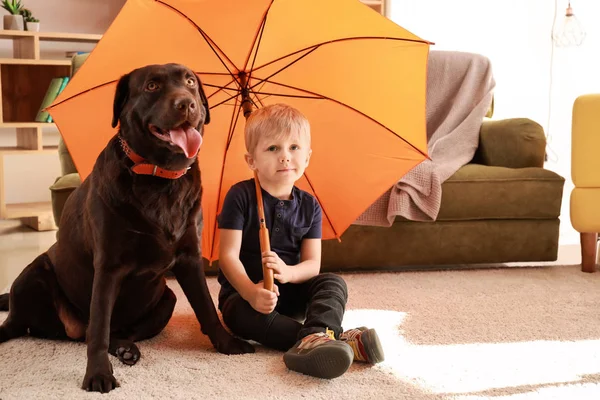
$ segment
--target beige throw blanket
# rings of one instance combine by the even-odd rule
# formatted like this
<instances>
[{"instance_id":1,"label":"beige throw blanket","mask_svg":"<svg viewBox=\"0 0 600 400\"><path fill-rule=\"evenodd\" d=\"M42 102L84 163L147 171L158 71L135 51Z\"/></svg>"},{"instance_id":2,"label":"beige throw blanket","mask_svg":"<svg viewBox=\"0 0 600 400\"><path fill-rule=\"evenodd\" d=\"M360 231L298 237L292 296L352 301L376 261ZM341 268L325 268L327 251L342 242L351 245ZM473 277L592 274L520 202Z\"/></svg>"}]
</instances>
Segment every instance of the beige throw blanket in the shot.
<instances>
[{"instance_id":1,"label":"beige throw blanket","mask_svg":"<svg viewBox=\"0 0 600 400\"><path fill-rule=\"evenodd\" d=\"M473 157L478 145L481 123L491 104L495 84L489 59L478 54L444 51L430 51L428 65L426 114L427 122L428 151L431 160L425 160L408 173L383 195L358 218L355 224L362 225L391 226L398 215L410 220L421 221L436 220L440 208L442 191L440 185L462 166L468 163Z\"/></svg>"}]
</instances>

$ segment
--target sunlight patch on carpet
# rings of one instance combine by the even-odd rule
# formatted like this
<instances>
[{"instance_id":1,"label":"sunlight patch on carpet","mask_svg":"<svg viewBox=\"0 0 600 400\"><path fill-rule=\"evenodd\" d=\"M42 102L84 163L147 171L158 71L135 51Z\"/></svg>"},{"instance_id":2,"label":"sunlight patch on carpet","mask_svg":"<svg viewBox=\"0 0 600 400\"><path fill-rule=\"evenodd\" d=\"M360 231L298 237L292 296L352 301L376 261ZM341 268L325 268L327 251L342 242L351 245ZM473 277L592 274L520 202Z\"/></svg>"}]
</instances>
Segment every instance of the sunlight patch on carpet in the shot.
<instances>
[{"instance_id":1,"label":"sunlight patch on carpet","mask_svg":"<svg viewBox=\"0 0 600 400\"><path fill-rule=\"evenodd\" d=\"M402 361L412 364L411 373L427 382L429 389L439 393L463 394L501 389L514 388L532 385L553 385L559 383L583 383L584 377L596 377L593 381L598 383L597 375L600 371L600 340L589 340L572 342L548 341L538 341L514 343L472 344L433 346L410 346L404 354L409 358Z\"/></svg>"},{"instance_id":2,"label":"sunlight patch on carpet","mask_svg":"<svg viewBox=\"0 0 600 400\"><path fill-rule=\"evenodd\" d=\"M428 391L465 400L485 399L492 397L498 400L508 398L519 400L534 394L540 398L561 398L578 399L589 398L590 392L600 391L600 357L600 340L562 341L540 341L438 345L419 345L410 343L403 335L402 324L407 320L407 313L389 310L359 309L347 311L343 321L344 329L362 326L376 329L384 349L386 360L374 367L393 375L399 380L416 384ZM507 392L512 394L503 397Z\"/></svg>"}]
</instances>

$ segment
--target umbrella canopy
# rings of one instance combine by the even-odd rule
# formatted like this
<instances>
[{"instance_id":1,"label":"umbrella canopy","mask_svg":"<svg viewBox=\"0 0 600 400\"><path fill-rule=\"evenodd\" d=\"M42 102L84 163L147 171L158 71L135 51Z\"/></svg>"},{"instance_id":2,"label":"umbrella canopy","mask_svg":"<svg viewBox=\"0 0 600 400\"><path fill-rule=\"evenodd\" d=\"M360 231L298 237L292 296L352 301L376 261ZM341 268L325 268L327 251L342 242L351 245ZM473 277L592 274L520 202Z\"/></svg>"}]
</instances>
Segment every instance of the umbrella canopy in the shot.
<instances>
[{"instance_id":1,"label":"umbrella canopy","mask_svg":"<svg viewBox=\"0 0 600 400\"><path fill-rule=\"evenodd\" d=\"M148 64L181 63L196 71L204 85L211 111L211 123L205 127L204 143L198 156L202 174L204 226L202 241L203 255L211 261L217 258L218 240L216 221L224 197L231 185L252 175L244 160L244 118L241 108L242 92L247 95L256 107L282 102L297 108L310 120L313 152L310 165L297 186L315 195L323 208L323 239L339 237L358 216L407 172L427 157L425 110L426 70L429 44L356 0L255 0L248 2L233 0L129 0L79 71L49 109L83 179L90 173L98 155L116 132L111 126L113 97L118 78L134 69Z\"/></svg>"}]
</instances>

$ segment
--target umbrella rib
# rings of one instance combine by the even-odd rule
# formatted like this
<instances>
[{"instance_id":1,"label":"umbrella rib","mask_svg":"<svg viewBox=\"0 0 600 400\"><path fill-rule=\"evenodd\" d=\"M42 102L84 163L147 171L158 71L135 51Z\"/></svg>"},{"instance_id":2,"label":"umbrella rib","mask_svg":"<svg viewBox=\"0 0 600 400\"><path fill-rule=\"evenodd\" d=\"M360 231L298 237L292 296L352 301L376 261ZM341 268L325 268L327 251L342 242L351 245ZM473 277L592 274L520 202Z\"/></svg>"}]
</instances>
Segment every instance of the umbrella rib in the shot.
<instances>
[{"instance_id":1,"label":"umbrella rib","mask_svg":"<svg viewBox=\"0 0 600 400\"><path fill-rule=\"evenodd\" d=\"M259 96L259 94L263 94L261 92L253 90L253 89L249 87L248 89L250 93L254 95L259 103L260 103L263 108L264 106L264 104ZM255 105L257 104L253 102Z\"/></svg>"},{"instance_id":2,"label":"umbrella rib","mask_svg":"<svg viewBox=\"0 0 600 400\"><path fill-rule=\"evenodd\" d=\"M189 21L189 22L195 26L205 40L206 42L213 51L217 57L221 62L231 76L235 76L232 72L215 49L216 48L222 55L231 65L235 66L235 65L224 52L197 24L181 11L175 7L165 3L160 0L154 0L173 10Z\"/></svg>"},{"instance_id":3,"label":"umbrella rib","mask_svg":"<svg viewBox=\"0 0 600 400\"><path fill-rule=\"evenodd\" d=\"M264 104L259 97L254 94L254 96L256 99L256 101L253 100L251 96L249 96L249 99L253 105L257 108L261 108L259 107L258 107L257 102L260 103L261 107L264 107Z\"/></svg>"},{"instance_id":4,"label":"umbrella rib","mask_svg":"<svg viewBox=\"0 0 600 400\"><path fill-rule=\"evenodd\" d=\"M222 166L220 175L218 189L217 193L221 193L225 166L229 148L237 125L239 118L241 107L241 103L238 104L238 100L236 96L236 104L231 118L229 131L226 148L224 153L223 158ZM215 253L215 249L214 247L216 243L215 236L213 236L211 247L211 253L210 258L212 259ZM216 210L215 215L218 212L220 204L220 195L217 198ZM217 232L217 219L215 218L213 229L212 232Z\"/></svg>"},{"instance_id":5,"label":"umbrella rib","mask_svg":"<svg viewBox=\"0 0 600 400\"><path fill-rule=\"evenodd\" d=\"M266 92L256 91L252 91L253 94L257 95L259 94L267 96L276 96L283 97L298 98L313 99L318 100L316 99L323 100L327 98L325 98L317 95L313 96L308 96L285 94Z\"/></svg>"},{"instance_id":6,"label":"umbrella rib","mask_svg":"<svg viewBox=\"0 0 600 400\"><path fill-rule=\"evenodd\" d=\"M320 43L315 44L282 56L276 59L270 61L258 67L255 68L251 71L256 71L267 66L277 62L285 58L292 56L301 52L306 51L310 49L315 49L324 45L339 42L357 40L378 39L408 42L418 43L430 45L434 44L425 40L408 39L402 38L396 38L381 36L365 36L363 37L357 37L336 39Z\"/></svg>"},{"instance_id":7,"label":"umbrella rib","mask_svg":"<svg viewBox=\"0 0 600 400\"><path fill-rule=\"evenodd\" d=\"M324 99L322 97L312 96L306 96L296 95L284 94L265 92L250 91L261 105L261 108L265 106L259 95L262 95L262 99L272 96L290 98L298 98L318 100ZM256 102L252 101L253 104L256 105Z\"/></svg>"},{"instance_id":8,"label":"umbrella rib","mask_svg":"<svg viewBox=\"0 0 600 400\"><path fill-rule=\"evenodd\" d=\"M287 88L296 90L300 92L308 93L312 95L317 96L324 100L329 100L336 103L340 105L348 108L359 114L363 115L364 117L369 119L375 123L379 125L402 140L407 144L426 158L429 159L429 156L402 137L396 134L390 129L368 115L360 111L355 108L341 102L332 98L313 92L286 84L280 83L265 79L264 81L267 81L272 84L282 86Z\"/></svg>"},{"instance_id":9,"label":"umbrella rib","mask_svg":"<svg viewBox=\"0 0 600 400\"><path fill-rule=\"evenodd\" d=\"M284 66L277 71L273 73L269 76L265 78L260 80L255 84L251 87L253 87L259 84L264 81L268 81L268 79L278 74L284 70L295 64L297 62L310 54L315 51L318 47L318 46L303 54L303 55L294 60L288 64ZM292 54L296 54L298 53L294 53ZM260 78L255 78L258 79Z\"/></svg>"},{"instance_id":10,"label":"umbrella rib","mask_svg":"<svg viewBox=\"0 0 600 400\"><path fill-rule=\"evenodd\" d=\"M239 102L238 103L238 98L236 98L236 103L234 107L235 119L234 119L232 115L232 122L230 125L230 129L227 143L226 152L228 152L231 142L233 138L234 132L238 122L242 107L241 104L243 103ZM235 111L236 107L237 109L237 114Z\"/></svg>"},{"instance_id":11,"label":"umbrella rib","mask_svg":"<svg viewBox=\"0 0 600 400\"><path fill-rule=\"evenodd\" d=\"M48 108L53 108L69 100L82 95L88 92L93 91L102 87L107 86L113 83L115 83L119 80L112 80L95 86L66 98Z\"/></svg>"},{"instance_id":12,"label":"umbrella rib","mask_svg":"<svg viewBox=\"0 0 600 400\"><path fill-rule=\"evenodd\" d=\"M257 96L255 96L257 101L259 102L257 103L261 103L260 104L263 109L265 106L262 100L263 99L261 99ZM253 100L253 104L255 104L256 106L256 104Z\"/></svg>"},{"instance_id":13,"label":"umbrella rib","mask_svg":"<svg viewBox=\"0 0 600 400\"><path fill-rule=\"evenodd\" d=\"M235 82L237 85L237 81L234 77L232 80L228 82L225 86L223 86L212 84L204 84L203 82L203 86L218 88L220 89L216 91L206 98L209 99L221 91L234 90L238 93L239 93L239 89L233 88L229 88L230 84ZM224 75L232 77L230 76L232 75L225 74ZM239 84L238 83L237 87L239 88Z\"/></svg>"},{"instance_id":14,"label":"umbrella rib","mask_svg":"<svg viewBox=\"0 0 600 400\"><path fill-rule=\"evenodd\" d=\"M332 222L327 213L323 204L320 200L314 187L310 180L310 179L305 171L304 175L310 187L321 207L322 211L334 232L335 237L339 239L340 239L340 237L337 232Z\"/></svg>"},{"instance_id":15,"label":"umbrella rib","mask_svg":"<svg viewBox=\"0 0 600 400\"><path fill-rule=\"evenodd\" d=\"M234 98L238 97L240 93L236 91L236 94L230 96L224 100L210 107L210 109L216 108L216 107L228 102ZM276 94L257 92L250 89L250 93L254 94L254 95L263 108L264 105L257 94L274 95L278 95ZM319 99L319 97L302 96L288 95L280 95L287 97L295 97L312 98ZM250 98L250 100L254 106L257 106L256 102ZM232 89L222 88L219 90L236 90ZM217 87L221 86L215 85L206 85L208 86Z\"/></svg>"},{"instance_id":16,"label":"umbrella rib","mask_svg":"<svg viewBox=\"0 0 600 400\"><path fill-rule=\"evenodd\" d=\"M230 73L216 72L199 72L195 71L195 73L205 75L209 75L226 76L231 76L231 74Z\"/></svg>"},{"instance_id":17,"label":"umbrella rib","mask_svg":"<svg viewBox=\"0 0 600 400\"><path fill-rule=\"evenodd\" d=\"M118 82L118 78L95 86L68 97L48 108L52 108L69 100L84 94L88 92L96 90L103 87ZM200 72L195 72L196 74L203 75L214 75L233 76L228 73L222 73ZM213 87L219 87L221 86L215 85ZM230 83L237 80L233 79Z\"/></svg>"},{"instance_id":18,"label":"umbrella rib","mask_svg":"<svg viewBox=\"0 0 600 400\"><path fill-rule=\"evenodd\" d=\"M225 91L225 92L229 91L233 91L233 90L237 91L239 89L235 88L228 87L229 85L230 84L234 82L234 80L232 80L225 86L218 85L212 84L203 84L203 86L216 88L220 89L209 96L208 95L208 99L209 99L215 95L217 93L221 91Z\"/></svg>"},{"instance_id":19,"label":"umbrella rib","mask_svg":"<svg viewBox=\"0 0 600 400\"><path fill-rule=\"evenodd\" d=\"M229 101L235 97L239 96L239 84L238 89L234 88L227 87L233 82L238 83L238 80L233 79L224 86L217 85L213 84L203 84L204 86L217 88L220 89L211 94L208 98L209 99L221 91L226 92L231 91L235 91L235 94L216 104L210 107L212 109ZM251 93L255 95L256 98L264 108L264 104L260 100L258 94L262 94L270 96L271 95L278 95L273 93L264 93L250 90ZM296 96L292 95L287 97L302 97L313 98L308 96ZM252 103L256 106L256 102L250 99Z\"/></svg>"},{"instance_id":20,"label":"umbrella rib","mask_svg":"<svg viewBox=\"0 0 600 400\"><path fill-rule=\"evenodd\" d=\"M234 95L233 95L222 101L208 108L213 109L220 105L221 105L233 99L238 97L240 94L239 92Z\"/></svg>"},{"instance_id":21,"label":"umbrella rib","mask_svg":"<svg viewBox=\"0 0 600 400\"><path fill-rule=\"evenodd\" d=\"M276 93L257 91L249 89L251 93L255 96L258 102L259 102L263 108L264 104L261 99L259 95L263 95L263 97L275 96L280 97L293 98L316 99L314 100L321 99L325 99L321 96L307 96L287 94ZM263 81L262 84L267 83L267 81ZM253 104L257 105L256 104L253 100ZM262 83L258 83L258 85Z\"/></svg>"},{"instance_id":22,"label":"umbrella rib","mask_svg":"<svg viewBox=\"0 0 600 400\"><path fill-rule=\"evenodd\" d=\"M263 17L259 28L255 35L253 42L244 64L244 71L247 68L249 59L256 44L256 51L255 49L250 71L252 71L260 46L266 23L267 16L270 10L274 0L272 0L267 9Z\"/></svg>"}]
</instances>

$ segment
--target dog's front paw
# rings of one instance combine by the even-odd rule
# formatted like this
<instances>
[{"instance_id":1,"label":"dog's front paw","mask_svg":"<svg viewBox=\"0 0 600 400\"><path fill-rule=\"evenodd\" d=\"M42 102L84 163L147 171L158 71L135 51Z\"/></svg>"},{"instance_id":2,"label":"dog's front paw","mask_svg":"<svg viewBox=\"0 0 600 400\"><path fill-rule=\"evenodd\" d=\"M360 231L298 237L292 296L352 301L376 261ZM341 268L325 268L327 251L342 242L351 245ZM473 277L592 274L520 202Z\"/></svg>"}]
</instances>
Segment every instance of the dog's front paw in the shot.
<instances>
[{"instance_id":1,"label":"dog's front paw","mask_svg":"<svg viewBox=\"0 0 600 400\"><path fill-rule=\"evenodd\" d=\"M222 329L217 336L215 341L213 343L217 351L221 353L230 355L235 354L255 353L254 346L247 342L243 340L238 339L229 334L225 329Z\"/></svg>"},{"instance_id":2,"label":"dog's front paw","mask_svg":"<svg viewBox=\"0 0 600 400\"><path fill-rule=\"evenodd\" d=\"M93 391L103 393L107 393L114 389L118 386L115 378L110 370L104 370L104 371L96 369L92 371L88 368L82 384L82 389L89 391Z\"/></svg>"}]
</instances>

